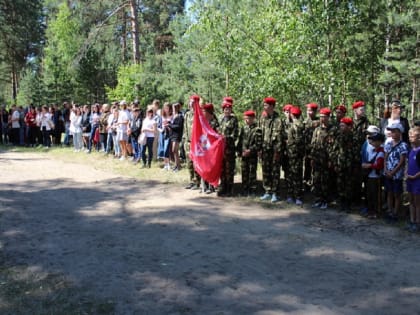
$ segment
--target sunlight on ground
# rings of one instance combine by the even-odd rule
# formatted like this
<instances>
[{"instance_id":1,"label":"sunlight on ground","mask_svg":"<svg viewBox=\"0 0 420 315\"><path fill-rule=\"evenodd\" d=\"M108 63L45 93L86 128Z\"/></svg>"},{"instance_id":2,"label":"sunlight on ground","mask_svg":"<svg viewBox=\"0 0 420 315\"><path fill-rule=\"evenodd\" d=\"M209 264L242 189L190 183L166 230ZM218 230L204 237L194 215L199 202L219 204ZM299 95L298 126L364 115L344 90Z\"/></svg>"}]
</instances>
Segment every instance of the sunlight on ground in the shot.
<instances>
[{"instance_id":1,"label":"sunlight on ground","mask_svg":"<svg viewBox=\"0 0 420 315\"><path fill-rule=\"evenodd\" d=\"M371 261L378 260L379 257L366 253L358 251L350 250L338 250L331 248L323 247L319 247L304 251L304 255L311 257L315 257L330 256L336 259L341 259L353 261Z\"/></svg>"}]
</instances>

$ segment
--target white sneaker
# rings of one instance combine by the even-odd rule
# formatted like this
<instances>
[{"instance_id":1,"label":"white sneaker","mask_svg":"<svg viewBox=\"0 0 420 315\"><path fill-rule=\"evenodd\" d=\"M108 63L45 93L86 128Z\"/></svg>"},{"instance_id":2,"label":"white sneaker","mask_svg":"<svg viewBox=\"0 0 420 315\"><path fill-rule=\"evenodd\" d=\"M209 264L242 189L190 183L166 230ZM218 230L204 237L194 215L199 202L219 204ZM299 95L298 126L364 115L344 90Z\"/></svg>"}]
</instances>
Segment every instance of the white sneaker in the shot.
<instances>
[{"instance_id":1,"label":"white sneaker","mask_svg":"<svg viewBox=\"0 0 420 315\"><path fill-rule=\"evenodd\" d=\"M121 161L123 161L127 159L123 156L122 156L118 159Z\"/></svg>"},{"instance_id":2,"label":"white sneaker","mask_svg":"<svg viewBox=\"0 0 420 315\"><path fill-rule=\"evenodd\" d=\"M297 198L295 204L299 206L302 206L303 204L302 200L298 199Z\"/></svg>"}]
</instances>

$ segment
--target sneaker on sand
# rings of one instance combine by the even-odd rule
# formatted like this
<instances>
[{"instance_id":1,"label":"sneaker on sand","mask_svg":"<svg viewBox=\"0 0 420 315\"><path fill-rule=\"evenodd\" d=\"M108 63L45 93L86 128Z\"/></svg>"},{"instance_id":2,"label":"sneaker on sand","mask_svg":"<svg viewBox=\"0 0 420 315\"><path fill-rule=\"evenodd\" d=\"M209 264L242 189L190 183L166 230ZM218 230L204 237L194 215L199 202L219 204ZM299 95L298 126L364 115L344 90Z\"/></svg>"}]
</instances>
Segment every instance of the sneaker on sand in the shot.
<instances>
[{"instance_id":1,"label":"sneaker on sand","mask_svg":"<svg viewBox=\"0 0 420 315\"><path fill-rule=\"evenodd\" d=\"M271 194L267 193L264 194L264 195L259 198L262 200L270 200L271 198Z\"/></svg>"},{"instance_id":2,"label":"sneaker on sand","mask_svg":"<svg viewBox=\"0 0 420 315\"><path fill-rule=\"evenodd\" d=\"M271 199L271 203L275 203L281 200L276 196L278 195L274 194L273 194Z\"/></svg>"}]
</instances>

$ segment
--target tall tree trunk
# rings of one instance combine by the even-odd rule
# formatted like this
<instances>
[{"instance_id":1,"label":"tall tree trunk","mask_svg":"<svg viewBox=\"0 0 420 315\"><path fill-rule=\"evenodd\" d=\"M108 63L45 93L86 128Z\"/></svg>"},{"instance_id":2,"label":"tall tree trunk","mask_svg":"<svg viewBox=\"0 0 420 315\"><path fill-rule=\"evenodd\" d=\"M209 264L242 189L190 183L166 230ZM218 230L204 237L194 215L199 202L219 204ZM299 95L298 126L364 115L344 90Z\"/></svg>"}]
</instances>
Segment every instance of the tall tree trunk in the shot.
<instances>
[{"instance_id":1,"label":"tall tree trunk","mask_svg":"<svg viewBox=\"0 0 420 315\"><path fill-rule=\"evenodd\" d=\"M17 76L17 71L16 67L14 63L12 63L12 71L11 75L12 83L12 95L13 103L16 103L18 87Z\"/></svg>"},{"instance_id":2,"label":"tall tree trunk","mask_svg":"<svg viewBox=\"0 0 420 315\"><path fill-rule=\"evenodd\" d=\"M132 41L133 47L133 61L136 65L140 63L139 42L139 35L138 18L136 0L130 0L131 20Z\"/></svg>"},{"instance_id":3,"label":"tall tree trunk","mask_svg":"<svg viewBox=\"0 0 420 315\"><path fill-rule=\"evenodd\" d=\"M122 27L121 33L122 39L122 58L123 64L126 60L127 52L127 40L126 21L126 13L124 9L122 11L121 9Z\"/></svg>"}]
</instances>

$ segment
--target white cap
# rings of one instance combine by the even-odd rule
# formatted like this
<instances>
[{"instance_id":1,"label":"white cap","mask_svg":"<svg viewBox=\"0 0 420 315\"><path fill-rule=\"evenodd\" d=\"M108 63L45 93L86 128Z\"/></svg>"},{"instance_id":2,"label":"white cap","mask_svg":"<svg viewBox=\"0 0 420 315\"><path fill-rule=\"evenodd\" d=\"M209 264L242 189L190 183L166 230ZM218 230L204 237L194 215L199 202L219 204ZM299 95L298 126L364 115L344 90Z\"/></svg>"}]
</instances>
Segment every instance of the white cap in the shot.
<instances>
[{"instance_id":1,"label":"white cap","mask_svg":"<svg viewBox=\"0 0 420 315\"><path fill-rule=\"evenodd\" d=\"M366 131L367 133L374 134L380 133L380 131L379 127L378 127L374 125L369 125Z\"/></svg>"},{"instance_id":2,"label":"white cap","mask_svg":"<svg viewBox=\"0 0 420 315\"><path fill-rule=\"evenodd\" d=\"M394 123L390 125L385 129L389 130L393 130L397 129L400 130L401 133L404 132L404 128L401 123Z\"/></svg>"}]
</instances>

